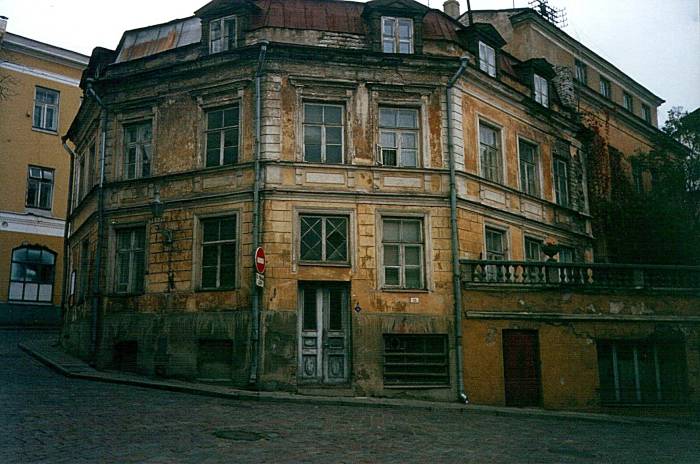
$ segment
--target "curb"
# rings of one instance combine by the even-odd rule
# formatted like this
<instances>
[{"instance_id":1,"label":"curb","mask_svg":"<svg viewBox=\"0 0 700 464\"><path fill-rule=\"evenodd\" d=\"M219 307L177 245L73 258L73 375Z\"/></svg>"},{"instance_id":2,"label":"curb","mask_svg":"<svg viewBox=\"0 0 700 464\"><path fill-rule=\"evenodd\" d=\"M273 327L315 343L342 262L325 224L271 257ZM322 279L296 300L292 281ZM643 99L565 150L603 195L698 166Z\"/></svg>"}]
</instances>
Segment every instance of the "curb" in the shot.
<instances>
[{"instance_id":1,"label":"curb","mask_svg":"<svg viewBox=\"0 0 700 464\"><path fill-rule=\"evenodd\" d=\"M86 380L145 388L209 397L238 400L320 405L329 406L368 407L394 409L412 409L432 411L449 411L496 416L524 416L535 418L561 420L573 420L624 424L659 425L700 428L700 422L635 416L615 416L607 414L541 410L537 409L523 409L478 405L463 405L459 403L442 403L415 400L411 401L376 398L306 396L288 393L247 391L201 384L176 384L144 378L129 377L98 371L88 367L93 372L89 373L71 371L39 350L20 342L17 347L64 377Z\"/></svg>"}]
</instances>

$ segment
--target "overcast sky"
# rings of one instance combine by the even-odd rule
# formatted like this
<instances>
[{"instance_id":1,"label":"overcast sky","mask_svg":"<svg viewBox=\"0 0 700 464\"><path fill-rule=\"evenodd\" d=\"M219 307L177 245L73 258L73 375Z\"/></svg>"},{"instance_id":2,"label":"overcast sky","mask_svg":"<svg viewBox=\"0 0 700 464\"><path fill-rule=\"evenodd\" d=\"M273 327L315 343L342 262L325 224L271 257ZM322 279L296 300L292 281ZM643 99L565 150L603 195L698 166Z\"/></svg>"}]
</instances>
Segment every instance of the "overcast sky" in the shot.
<instances>
[{"instance_id":1,"label":"overcast sky","mask_svg":"<svg viewBox=\"0 0 700 464\"><path fill-rule=\"evenodd\" d=\"M684 106L688 111L700 107L700 0L550 0L551 6L567 8L568 26L564 28L566 32L614 64L644 86L667 101L659 110L661 122L670 106ZM129 0L107 1L83 0L0 0L0 14L9 17L7 31L87 54L96 46L115 49L123 31L189 16L197 9L205 4L207 0ZM473 9L491 9L527 6L528 0L471 0ZM419 0L434 8L442 8L443 0ZM460 0L462 12L466 10L466 0Z\"/></svg>"}]
</instances>

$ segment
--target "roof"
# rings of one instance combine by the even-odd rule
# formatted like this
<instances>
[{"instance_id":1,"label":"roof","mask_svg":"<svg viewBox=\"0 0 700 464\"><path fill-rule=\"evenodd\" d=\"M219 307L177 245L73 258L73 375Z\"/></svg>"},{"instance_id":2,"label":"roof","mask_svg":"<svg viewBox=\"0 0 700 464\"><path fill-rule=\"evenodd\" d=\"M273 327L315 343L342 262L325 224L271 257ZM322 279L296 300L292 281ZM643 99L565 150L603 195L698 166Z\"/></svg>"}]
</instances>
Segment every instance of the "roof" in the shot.
<instances>
[{"instance_id":1,"label":"roof","mask_svg":"<svg viewBox=\"0 0 700 464\"><path fill-rule=\"evenodd\" d=\"M252 0L244 2L231 0L231 8L245 4L256 6L251 10L249 29L276 28L323 31L361 35L368 35L367 24L362 14L367 4L358 2L337 0ZM117 63L135 59L200 42L202 30L200 18L196 16L187 18L179 19L165 23L127 31L123 35L117 50ZM439 40L458 41L457 30L464 26L438 10L428 10L423 19L423 38L430 40ZM220 9L222 2L218 2L215 8ZM208 11L206 6L197 11Z\"/></svg>"},{"instance_id":2,"label":"roof","mask_svg":"<svg viewBox=\"0 0 700 464\"><path fill-rule=\"evenodd\" d=\"M26 53L37 56L41 58L48 58L76 68L83 68L88 65L89 57L80 53L15 34L6 32L4 36L2 46L8 49Z\"/></svg>"}]
</instances>

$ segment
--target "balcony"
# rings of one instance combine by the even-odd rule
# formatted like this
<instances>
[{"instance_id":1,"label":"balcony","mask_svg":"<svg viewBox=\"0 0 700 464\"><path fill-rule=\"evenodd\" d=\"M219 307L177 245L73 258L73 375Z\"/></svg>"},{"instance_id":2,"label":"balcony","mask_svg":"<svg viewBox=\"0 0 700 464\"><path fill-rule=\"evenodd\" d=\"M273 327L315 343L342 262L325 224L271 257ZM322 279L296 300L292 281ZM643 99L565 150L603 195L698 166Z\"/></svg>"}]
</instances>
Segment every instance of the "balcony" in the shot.
<instances>
[{"instance_id":1,"label":"balcony","mask_svg":"<svg viewBox=\"0 0 700 464\"><path fill-rule=\"evenodd\" d=\"M581 289L624 289L649 290L700 291L700 266L686 266L580 263L561 263L553 261L540 262L483 260L466 260L461 260L462 282L466 286L567 287Z\"/></svg>"}]
</instances>

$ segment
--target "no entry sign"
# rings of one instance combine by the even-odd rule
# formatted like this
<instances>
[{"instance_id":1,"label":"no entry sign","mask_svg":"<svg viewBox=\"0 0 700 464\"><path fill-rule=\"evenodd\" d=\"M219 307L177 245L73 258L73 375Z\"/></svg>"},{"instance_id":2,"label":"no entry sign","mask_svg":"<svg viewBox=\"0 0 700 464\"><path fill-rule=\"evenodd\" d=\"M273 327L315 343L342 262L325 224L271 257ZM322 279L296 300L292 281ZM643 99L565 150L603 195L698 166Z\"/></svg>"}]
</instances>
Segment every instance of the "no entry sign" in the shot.
<instances>
[{"instance_id":1,"label":"no entry sign","mask_svg":"<svg viewBox=\"0 0 700 464\"><path fill-rule=\"evenodd\" d=\"M258 247L255 251L254 259L255 267L256 271L261 274L265 273L266 262L265 253L263 247Z\"/></svg>"}]
</instances>

